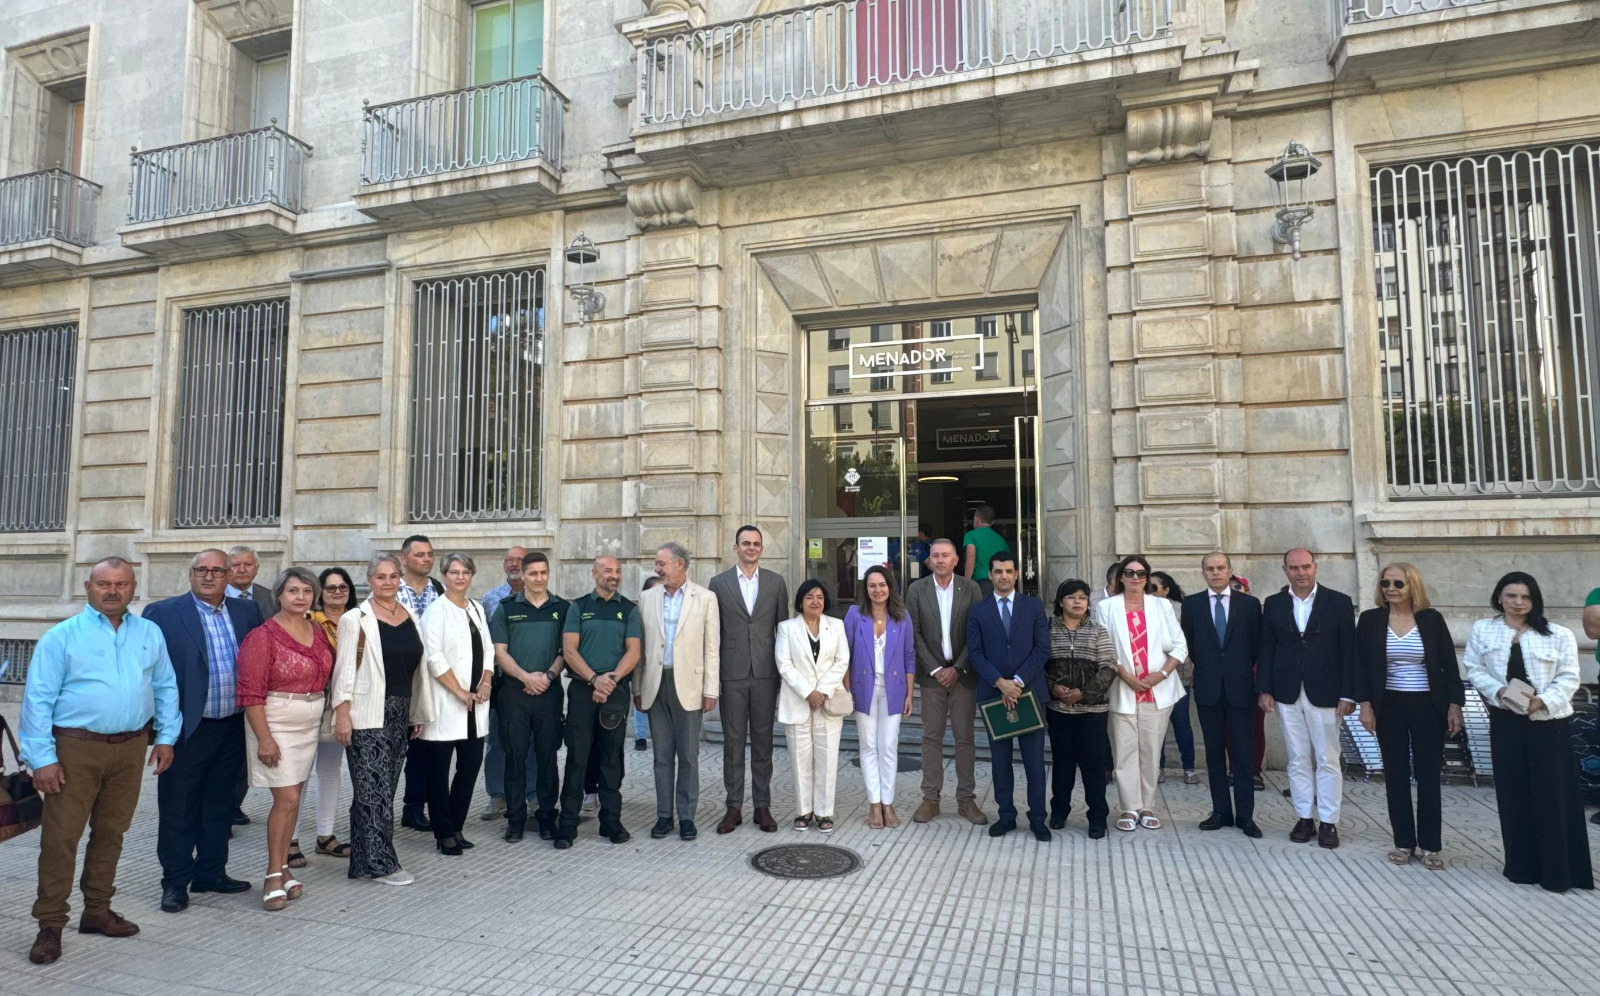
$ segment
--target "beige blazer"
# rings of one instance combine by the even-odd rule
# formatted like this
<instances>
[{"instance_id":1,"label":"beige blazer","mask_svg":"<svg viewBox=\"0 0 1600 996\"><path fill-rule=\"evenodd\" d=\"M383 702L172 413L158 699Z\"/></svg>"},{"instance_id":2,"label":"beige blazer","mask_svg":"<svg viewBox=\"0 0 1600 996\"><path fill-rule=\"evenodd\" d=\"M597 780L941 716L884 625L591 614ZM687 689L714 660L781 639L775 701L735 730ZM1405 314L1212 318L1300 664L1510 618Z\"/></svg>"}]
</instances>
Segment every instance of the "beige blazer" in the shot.
<instances>
[{"instance_id":1,"label":"beige blazer","mask_svg":"<svg viewBox=\"0 0 1600 996\"><path fill-rule=\"evenodd\" d=\"M781 623L778 628L775 650L776 664L782 680L777 713L777 721L789 725L803 723L811 716L811 708L806 698L815 690L829 697L845 684L850 664L850 648L843 621L825 614L820 621L818 633L820 649L817 659L813 662L809 643L810 633L802 616L796 616Z\"/></svg>"},{"instance_id":2,"label":"beige blazer","mask_svg":"<svg viewBox=\"0 0 1600 996\"><path fill-rule=\"evenodd\" d=\"M384 702L387 692L378 621L369 599L353 609L345 612L338 625L338 648L333 676L332 706L349 701L353 729L374 729L383 727ZM413 678L411 716L411 724L425 724L434 720L433 705L428 685L432 684L424 658L417 668ZM355 656L364 633L366 639L363 657L358 663ZM418 622L402 602L400 606L414 622Z\"/></svg>"},{"instance_id":3,"label":"beige blazer","mask_svg":"<svg viewBox=\"0 0 1600 996\"><path fill-rule=\"evenodd\" d=\"M1164 667L1168 655L1182 661L1189 657L1188 645L1170 600L1147 594L1143 600L1146 629L1147 665L1151 671ZM1103 600L1094 607L1096 621L1109 630L1116 652L1118 667L1132 669L1132 653L1124 596L1118 593ZM1121 678L1114 680L1108 694L1111 713L1132 714L1137 711L1137 695ZM1185 693L1176 673L1156 685L1153 691L1154 705L1161 709L1171 708Z\"/></svg>"},{"instance_id":4,"label":"beige blazer","mask_svg":"<svg viewBox=\"0 0 1600 996\"><path fill-rule=\"evenodd\" d=\"M717 597L706 588L691 581L686 581L673 650L674 654L673 673L674 685L681 707L686 711L701 711L704 697L720 697L721 619ZM661 687L663 665L665 658L664 585L657 585L641 594L639 608L644 639L642 659L635 676L636 693L642 710L649 711Z\"/></svg>"}]
</instances>

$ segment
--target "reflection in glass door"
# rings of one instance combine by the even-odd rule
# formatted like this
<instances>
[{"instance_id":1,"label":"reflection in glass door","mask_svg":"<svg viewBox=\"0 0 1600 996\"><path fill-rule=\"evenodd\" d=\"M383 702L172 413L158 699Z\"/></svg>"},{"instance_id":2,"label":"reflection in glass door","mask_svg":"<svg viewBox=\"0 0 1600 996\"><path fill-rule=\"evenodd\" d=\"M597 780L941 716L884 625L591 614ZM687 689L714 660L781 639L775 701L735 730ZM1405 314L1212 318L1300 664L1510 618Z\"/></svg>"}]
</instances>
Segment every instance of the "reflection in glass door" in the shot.
<instances>
[{"instance_id":1,"label":"reflection in glass door","mask_svg":"<svg viewBox=\"0 0 1600 996\"><path fill-rule=\"evenodd\" d=\"M811 407L808 413L806 528L806 577L822 580L833 594L839 615L856 599L861 572L875 563L887 563L901 591L906 581L907 522L916 522L915 450L905 443L913 428L905 424L910 404L896 400Z\"/></svg>"}]
</instances>

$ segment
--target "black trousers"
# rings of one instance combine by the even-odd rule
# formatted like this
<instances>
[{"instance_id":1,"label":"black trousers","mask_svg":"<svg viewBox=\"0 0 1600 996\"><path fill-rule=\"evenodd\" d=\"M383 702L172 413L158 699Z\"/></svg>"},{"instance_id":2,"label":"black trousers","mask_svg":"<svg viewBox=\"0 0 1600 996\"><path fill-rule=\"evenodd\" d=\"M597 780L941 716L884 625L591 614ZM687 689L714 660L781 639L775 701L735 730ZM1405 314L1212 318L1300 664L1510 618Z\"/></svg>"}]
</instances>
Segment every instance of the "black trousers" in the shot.
<instances>
[{"instance_id":1,"label":"black trousers","mask_svg":"<svg viewBox=\"0 0 1600 996\"><path fill-rule=\"evenodd\" d=\"M531 695L519 681L502 680L496 690L494 702L499 744L505 760L504 781L508 820L511 825L524 826L527 817L528 751L531 742L534 751L539 809L536 814L540 826L554 826L559 789L557 758L562 738L562 689L559 681L552 682L543 694Z\"/></svg>"},{"instance_id":2,"label":"black trousers","mask_svg":"<svg viewBox=\"0 0 1600 996\"><path fill-rule=\"evenodd\" d=\"M1071 798L1077 775L1081 772L1089 827L1105 828L1109 810L1106 795L1106 772L1111 763L1111 752L1107 732L1108 714L1104 712L1068 714L1046 709L1046 715L1052 758L1050 813L1053 819L1065 821L1071 810Z\"/></svg>"},{"instance_id":3,"label":"black trousers","mask_svg":"<svg viewBox=\"0 0 1600 996\"><path fill-rule=\"evenodd\" d=\"M472 796L483 760L484 738L448 741L433 741L418 739L411 741L410 755L423 757L428 814L434 836L440 840L451 837L464 828ZM451 774L452 759L455 767L453 780Z\"/></svg>"},{"instance_id":4,"label":"black trousers","mask_svg":"<svg viewBox=\"0 0 1600 996\"><path fill-rule=\"evenodd\" d=\"M587 683L575 680L568 687L564 741L567 749L557 836L574 838L581 813L585 773L593 758L598 766L599 831L603 835L609 835L621 828L622 749L628 734L626 713L614 729L604 729L599 720L601 705L592 701L592 689ZM625 681L612 694L631 698L631 685Z\"/></svg>"},{"instance_id":5,"label":"black trousers","mask_svg":"<svg viewBox=\"0 0 1600 996\"><path fill-rule=\"evenodd\" d=\"M404 785L403 806L409 809L413 807L421 808L428 800L426 770L425 749L420 750L415 747L417 741L413 740L407 752L404 769Z\"/></svg>"},{"instance_id":6,"label":"black trousers","mask_svg":"<svg viewBox=\"0 0 1600 996\"><path fill-rule=\"evenodd\" d=\"M1375 726L1384 768L1386 794L1394 845L1398 849L1420 848L1426 852L1442 850L1442 803L1441 782L1447 719L1429 693L1385 691ZM1411 780L1414 776L1416 783L1415 814L1412 805Z\"/></svg>"},{"instance_id":7,"label":"black trousers","mask_svg":"<svg viewBox=\"0 0 1600 996\"><path fill-rule=\"evenodd\" d=\"M1212 812L1225 817L1231 817L1237 824L1253 821L1254 795L1252 770L1244 764L1237 765L1232 773L1230 798L1228 755L1241 758L1251 757L1254 745L1256 702L1236 707L1224 699L1216 705L1196 705L1203 734L1208 779L1212 797ZM1185 709L1188 704L1180 702Z\"/></svg>"},{"instance_id":8,"label":"black trousers","mask_svg":"<svg viewBox=\"0 0 1600 996\"><path fill-rule=\"evenodd\" d=\"M1505 860L1504 877L1517 884L1537 884L1550 891L1563 892L1571 888L1592 889L1594 882L1578 764L1573 747L1570 717L1536 721L1491 706L1491 752Z\"/></svg>"},{"instance_id":9,"label":"black trousers","mask_svg":"<svg viewBox=\"0 0 1600 996\"><path fill-rule=\"evenodd\" d=\"M193 881L212 882L225 876L238 772L245 759L243 716L238 714L223 719L202 719L191 734L175 746L173 763L158 779L158 857L163 869L162 886L177 885L187 888Z\"/></svg>"},{"instance_id":10,"label":"black trousers","mask_svg":"<svg viewBox=\"0 0 1600 996\"><path fill-rule=\"evenodd\" d=\"M1027 817L1030 825L1041 826L1046 822L1046 776L1044 762L1045 731L1036 730L1016 737L991 742L992 788L1000 820L1015 824L1018 813L1014 801L1015 773L1013 767L1013 746L1020 755L1026 778Z\"/></svg>"}]
</instances>

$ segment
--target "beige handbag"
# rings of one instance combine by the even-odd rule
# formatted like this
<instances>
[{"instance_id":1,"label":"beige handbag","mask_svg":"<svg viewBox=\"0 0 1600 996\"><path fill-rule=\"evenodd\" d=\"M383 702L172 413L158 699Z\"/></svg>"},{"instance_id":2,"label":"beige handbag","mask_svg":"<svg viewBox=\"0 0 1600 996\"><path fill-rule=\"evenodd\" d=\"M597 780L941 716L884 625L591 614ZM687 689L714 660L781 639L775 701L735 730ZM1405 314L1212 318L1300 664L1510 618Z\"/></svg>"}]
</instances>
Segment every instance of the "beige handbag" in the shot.
<instances>
[{"instance_id":1,"label":"beige handbag","mask_svg":"<svg viewBox=\"0 0 1600 996\"><path fill-rule=\"evenodd\" d=\"M833 717L842 717L850 715L854 710L853 696L847 685L842 685L839 689L827 698L822 708L825 715Z\"/></svg>"}]
</instances>

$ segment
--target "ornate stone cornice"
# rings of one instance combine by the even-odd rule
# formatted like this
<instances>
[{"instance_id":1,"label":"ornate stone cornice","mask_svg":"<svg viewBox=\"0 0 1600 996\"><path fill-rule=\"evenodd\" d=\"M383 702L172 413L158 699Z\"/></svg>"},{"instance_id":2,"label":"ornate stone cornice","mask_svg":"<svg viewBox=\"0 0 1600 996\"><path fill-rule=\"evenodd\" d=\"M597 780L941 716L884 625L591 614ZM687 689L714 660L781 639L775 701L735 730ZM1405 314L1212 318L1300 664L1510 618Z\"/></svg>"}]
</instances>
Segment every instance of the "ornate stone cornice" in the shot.
<instances>
[{"instance_id":1,"label":"ornate stone cornice","mask_svg":"<svg viewBox=\"0 0 1600 996\"><path fill-rule=\"evenodd\" d=\"M200 0L200 5L215 21L218 26L230 40L269 31L292 27L294 0Z\"/></svg>"},{"instance_id":2,"label":"ornate stone cornice","mask_svg":"<svg viewBox=\"0 0 1600 996\"><path fill-rule=\"evenodd\" d=\"M83 29L9 49L10 54L40 85L50 85L86 75L89 50L89 29Z\"/></svg>"},{"instance_id":3,"label":"ornate stone cornice","mask_svg":"<svg viewBox=\"0 0 1600 996\"><path fill-rule=\"evenodd\" d=\"M1127 163L1130 167L1170 162L1192 157L1204 158L1209 152L1213 110L1211 100L1207 99L1149 107L1131 108L1127 111L1126 126Z\"/></svg>"},{"instance_id":4,"label":"ornate stone cornice","mask_svg":"<svg viewBox=\"0 0 1600 996\"><path fill-rule=\"evenodd\" d=\"M627 187L626 200L638 228L642 231L697 223L696 214L700 193L700 186L687 176L639 182Z\"/></svg>"}]
</instances>

